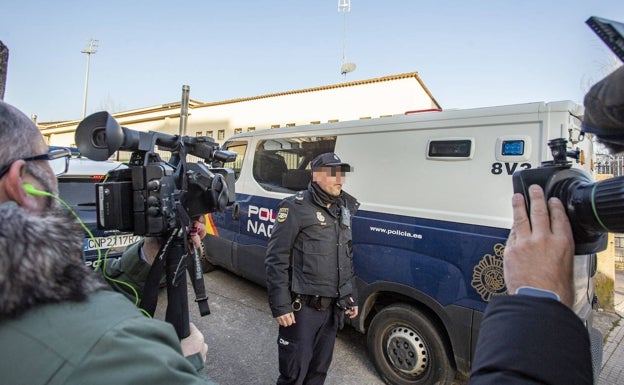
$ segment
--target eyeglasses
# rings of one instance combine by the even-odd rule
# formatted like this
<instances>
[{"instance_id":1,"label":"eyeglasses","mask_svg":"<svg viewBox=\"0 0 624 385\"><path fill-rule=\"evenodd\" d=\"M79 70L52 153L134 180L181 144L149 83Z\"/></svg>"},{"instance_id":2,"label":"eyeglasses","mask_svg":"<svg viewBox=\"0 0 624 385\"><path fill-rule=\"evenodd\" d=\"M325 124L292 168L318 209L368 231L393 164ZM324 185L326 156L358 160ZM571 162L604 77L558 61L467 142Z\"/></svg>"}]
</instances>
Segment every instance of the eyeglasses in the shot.
<instances>
[{"instance_id":1,"label":"eyeglasses","mask_svg":"<svg viewBox=\"0 0 624 385\"><path fill-rule=\"evenodd\" d=\"M50 165L56 176L59 176L64 174L68 171L69 161L71 157L71 150L66 148L57 148L49 151L48 153L24 158L19 158L4 166L0 168L0 179L7 173L11 166L16 160L31 161L44 160L48 160Z\"/></svg>"}]
</instances>

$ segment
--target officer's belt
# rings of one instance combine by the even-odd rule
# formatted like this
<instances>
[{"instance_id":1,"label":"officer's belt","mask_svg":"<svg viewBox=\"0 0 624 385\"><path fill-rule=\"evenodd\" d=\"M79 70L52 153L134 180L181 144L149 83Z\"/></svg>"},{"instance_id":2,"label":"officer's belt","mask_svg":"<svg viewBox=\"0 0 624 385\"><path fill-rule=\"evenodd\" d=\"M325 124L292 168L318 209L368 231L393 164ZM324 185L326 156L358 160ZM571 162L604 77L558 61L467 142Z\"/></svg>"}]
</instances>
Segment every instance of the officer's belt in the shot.
<instances>
[{"instance_id":1,"label":"officer's belt","mask_svg":"<svg viewBox=\"0 0 624 385\"><path fill-rule=\"evenodd\" d=\"M297 301L298 302L309 307L313 308L318 311L323 311L332 306L336 303L336 298L319 296L320 295L307 295L292 293L293 301L293 310L296 306Z\"/></svg>"}]
</instances>

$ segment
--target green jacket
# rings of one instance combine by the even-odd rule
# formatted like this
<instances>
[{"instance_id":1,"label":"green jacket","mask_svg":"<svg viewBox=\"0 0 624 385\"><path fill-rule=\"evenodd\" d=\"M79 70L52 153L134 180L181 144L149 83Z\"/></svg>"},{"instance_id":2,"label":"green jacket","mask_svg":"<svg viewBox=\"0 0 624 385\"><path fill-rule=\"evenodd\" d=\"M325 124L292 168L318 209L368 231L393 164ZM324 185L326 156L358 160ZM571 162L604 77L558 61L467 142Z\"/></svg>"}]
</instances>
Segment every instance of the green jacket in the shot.
<instances>
[{"instance_id":1,"label":"green jacket","mask_svg":"<svg viewBox=\"0 0 624 385\"><path fill-rule=\"evenodd\" d=\"M0 206L0 383L13 385L64 384L92 385L97 384L215 384L208 381L200 354L184 358L174 327L165 322L148 318L122 295L113 291L90 269L85 266L82 258L83 230L62 212L50 210L40 214L31 213L10 202L2 202ZM143 273L150 268L129 250L119 263L127 268L117 278L134 280L138 284Z\"/></svg>"},{"instance_id":2,"label":"green jacket","mask_svg":"<svg viewBox=\"0 0 624 385\"><path fill-rule=\"evenodd\" d=\"M3 383L14 385L59 384L95 385L100 384L207 384L204 367L199 356L194 356L195 366L181 354L180 345L173 327L165 322L147 319L122 295L109 291L98 291L89 295L86 301L75 303L66 302L35 307L17 319L3 322L0 328L0 370Z\"/></svg>"}]
</instances>

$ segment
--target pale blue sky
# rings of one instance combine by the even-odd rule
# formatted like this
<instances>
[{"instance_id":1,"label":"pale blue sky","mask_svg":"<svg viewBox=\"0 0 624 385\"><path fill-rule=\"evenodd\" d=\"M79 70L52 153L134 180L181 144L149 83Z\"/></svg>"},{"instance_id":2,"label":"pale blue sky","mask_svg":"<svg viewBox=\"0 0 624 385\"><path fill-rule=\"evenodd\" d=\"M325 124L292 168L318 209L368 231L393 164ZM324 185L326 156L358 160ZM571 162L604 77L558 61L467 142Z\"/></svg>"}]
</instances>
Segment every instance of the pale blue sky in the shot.
<instances>
[{"instance_id":1,"label":"pale blue sky","mask_svg":"<svg viewBox=\"0 0 624 385\"><path fill-rule=\"evenodd\" d=\"M87 114L106 108L129 110L180 100L184 83L190 85L190 98L207 102L313 87L343 82L340 72L343 48L343 15L337 11L338 0L265 0L93 1L89 0L63 1L4 0L0 8L0 39L10 50L7 87L4 100L43 121L81 119L87 55L82 53L91 37L99 40L97 51L91 58ZM584 23L588 17L597 16L624 22L624 0L351 0L351 11L346 16L346 58L357 65L356 70L347 76L347 82L416 71L443 108L465 108L492 105L569 99L580 103L589 85L607 73L605 67L615 62L609 50Z\"/></svg>"}]
</instances>

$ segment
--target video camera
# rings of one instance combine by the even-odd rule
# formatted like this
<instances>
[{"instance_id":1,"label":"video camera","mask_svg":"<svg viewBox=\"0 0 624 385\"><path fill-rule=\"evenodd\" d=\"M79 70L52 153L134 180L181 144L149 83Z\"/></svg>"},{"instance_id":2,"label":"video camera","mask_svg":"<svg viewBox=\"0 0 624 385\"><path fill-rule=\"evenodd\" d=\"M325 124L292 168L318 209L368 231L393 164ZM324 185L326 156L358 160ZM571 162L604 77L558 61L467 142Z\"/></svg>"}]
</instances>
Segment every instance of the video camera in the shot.
<instances>
[{"instance_id":1,"label":"video camera","mask_svg":"<svg viewBox=\"0 0 624 385\"><path fill-rule=\"evenodd\" d=\"M540 168L522 170L513 174L513 182L514 192L523 194L528 207L528 188L532 183L542 187L547 198L556 197L562 201L571 224L575 245L575 254L595 253L606 249L608 232L624 233L624 176L617 177L594 183L589 174L584 171L574 168L567 158L579 159L579 151L567 151L567 139L555 139L548 142L553 157L552 161L543 162ZM608 149L617 152L624 151L624 67L620 67L591 88L585 97L585 111L583 121L583 133L591 134ZM624 60L624 24L592 16L586 22L623 62Z\"/></svg>"},{"instance_id":2,"label":"video camera","mask_svg":"<svg viewBox=\"0 0 624 385\"><path fill-rule=\"evenodd\" d=\"M237 153L221 150L212 137L193 137L173 135L155 132L140 132L123 127L106 111L91 114L78 125L75 136L76 145L81 153L92 160L104 161L116 151L132 151L129 168L111 171L106 181L96 185L97 224L100 229L131 231L136 235L155 236L166 236L172 229L190 224L192 219L211 212L222 211L235 201L234 171L226 168L207 168L204 163L186 163L186 155L195 155L210 164L235 161ZM172 157L165 163L154 149L156 145L161 150L171 151Z\"/></svg>"},{"instance_id":3,"label":"video camera","mask_svg":"<svg viewBox=\"0 0 624 385\"><path fill-rule=\"evenodd\" d=\"M527 169L515 172L512 177L514 192L523 194L528 208L528 189L530 185L536 184L542 187L547 198L556 197L563 202L571 225L575 242L575 254L587 254L602 251L607 247L607 232L624 232L624 177L617 177L594 183L589 173L572 167L572 162L568 161L568 157L578 160L580 152L575 150L567 151L567 139L559 138L548 142L554 160L542 162L541 168Z\"/></svg>"},{"instance_id":4,"label":"video camera","mask_svg":"<svg viewBox=\"0 0 624 385\"><path fill-rule=\"evenodd\" d=\"M191 137L153 132L141 132L122 127L109 113L102 111L88 116L78 125L75 136L75 142L81 153L92 160L101 161L106 160L116 151L133 151L127 168L110 172L105 182L96 184L97 227L101 229L131 231L137 235L160 237L164 241L149 271L139 306L153 316L155 312L158 299L158 290L162 277L166 277L168 303L165 320L173 325L180 339L190 335L189 324L186 271L190 274L201 316L210 314L198 252L193 246L192 262L188 263L188 234L192 231L191 222L205 214L223 210L235 201L234 170L223 168L208 168L205 163L186 162L186 155L193 155L211 164L235 161L237 153L220 150L219 145L210 137ZM172 152L169 161L165 163L155 149ZM185 86L183 97L187 95L189 86Z\"/></svg>"}]
</instances>

